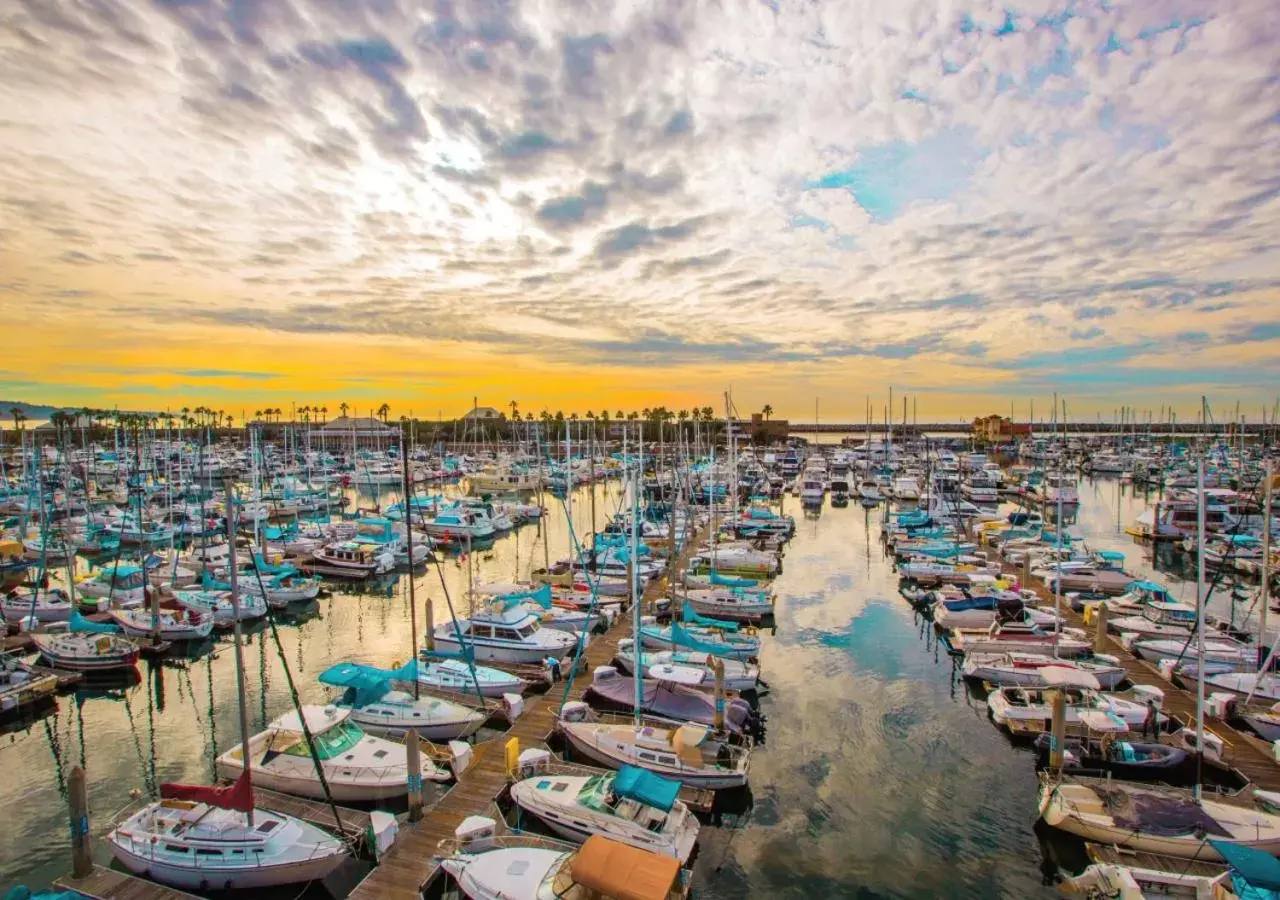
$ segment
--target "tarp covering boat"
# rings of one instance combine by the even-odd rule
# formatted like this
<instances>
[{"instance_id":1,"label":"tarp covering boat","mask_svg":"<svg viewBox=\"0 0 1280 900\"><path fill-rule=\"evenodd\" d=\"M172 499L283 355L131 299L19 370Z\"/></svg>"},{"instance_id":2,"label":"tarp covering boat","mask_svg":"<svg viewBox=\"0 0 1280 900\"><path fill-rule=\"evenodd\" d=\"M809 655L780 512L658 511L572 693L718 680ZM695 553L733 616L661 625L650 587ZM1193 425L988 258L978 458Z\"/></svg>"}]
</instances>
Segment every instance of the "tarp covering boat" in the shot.
<instances>
[{"instance_id":1,"label":"tarp covering boat","mask_svg":"<svg viewBox=\"0 0 1280 900\"><path fill-rule=\"evenodd\" d=\"M248 813L253 810L253 797L249 771L245 771L232 785L221 787L172 783L160 785L160 794L163 799L170 799L204 803L216 807Z\"/></svg>"},{"instance_id":2,"label":"tarp covering boat","mask_svg":"<svg viewBox=\"0 0 1280 900\"><path fill-rule=\"evenodd\" d=\"M681 786L680 782L668 779L642 769L628 765L622 765L613 782L613 790L618 795L664 811L671 810L678 796Z\"/></svg>"},{"instance_id":3,"label":"tarp covering boat","mask_svg":"<svg viewBox=\"0 0 1280 900\"><path fill-rule=\"evenodd\" d=\"M713 570L710 573L710 582L714 585L726 587L753 587L758 586L759 581L754 579L725 576Z\"/></svg>"},{"instance_id":4,"label":"tarp covering boat","mask_svg":"<svg viewBox=\"0 0 1280 900\"><path fill-rule=\"evenodd\" d=\"M1271 854L1252 847L1221 841L1210 841L1210 844L1242 879L1251 887L1271 892L1280 892L1280 860ZM1249 898L1267 896L1263 894L1254 894ZM1242 898L1247 895L1236 891Z\"/></svg>"},{"instance_id":5,"label":"tarp covering boat","mask_svg":"<svg viewBox=\"0 0 1280 900\"><path fill-rule=\"evenodd\" d=\"M728 631L739 631L739 623L702 616L692 606L686 599L683 609L682 617L685 622Z\"/></svg>"},{"instance_id":6,"label":"tarp covering boat","mask_svg":"<svg viewBox=\"0 0 1280 900\"><path fill-rule=\"evenodd\" d=\"M1225 829L1199 805L1191 800L1143 791L1100 788L1093 789L1103 801L1115 824L1120 827L1147 834L1170 836L1199 833L1231 838L1231 833Z\"/></svg>"},{"instance_id":7,"label":"tarp covering boat","mask_svg":"<svg viewBox=\"0 0 1280 900\"><path fill-rule=\"evenodd\" d=\"M580 886L615 900L665 900L679 876L680 862L675 858L650 852L613 841L599 835L592 835L574 856L570 864L571 877Z\"/></svg>"},{"instance_id":8,"label":"tarp covering boat","mask_svg":"<svg viewBox=\"0 0 1280 900\"><path fill-rule=\"evenodd\" d=\"M69 626L71 632L82 633L115 634L121 631L118 625L107 623L97 623L84 618L78 611L72 609Z\"/></svg>"},{"instance_id":9,"label":"tarp covering boat","mask_svg":"<svg viewBox=\"0 0 1280 900\"><path fill-rule=\"evenodd\" d=\"M671 682L645 679L642 690L642 712L674 721L715 725L715 704L711 696L698 690ZM632 710L635 706L634 679L629 677L601 678L591 685L586 694L588 700L595 699L614 706ZM734 732L741 732L750 712L749 703L734 697L725 704L725 727Z\"/></svg>"}]
</instances>

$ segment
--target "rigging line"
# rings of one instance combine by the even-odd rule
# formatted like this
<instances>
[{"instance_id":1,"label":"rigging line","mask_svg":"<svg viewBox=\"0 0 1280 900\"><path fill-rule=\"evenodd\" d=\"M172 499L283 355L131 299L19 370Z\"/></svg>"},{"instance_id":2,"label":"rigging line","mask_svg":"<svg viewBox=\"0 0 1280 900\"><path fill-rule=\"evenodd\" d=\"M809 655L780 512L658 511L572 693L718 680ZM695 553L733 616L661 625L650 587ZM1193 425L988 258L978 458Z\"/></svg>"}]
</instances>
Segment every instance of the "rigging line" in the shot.
<instances>
[{"instance_id":1,"label":"rigging line","mask_svg":"<svg viewBox=\"0 0 1280 900\"><path fill-rule=\"evenodd\" d=\"M82 768L87 768L87 758L84 734L83 701L80 697L76 697L75 702L77 728L78 732L80 748L80 764Z\"/></svg>"},{"instance_id":2,"label":"rigging line","mask_svg":"<svg viewBox=\"0 0 1280 900\"><path fill-rule=\"evenodd\" d=\"M321 764L314 738L303 711L288 661L279 636L275 612L267 602L267 620L285 676L291 700L294 708L298 713L303 735L308 747L315 771L333 816L339 838L350 845L354 842L348 838ZM258 554L252 553L251 558L252 572L258 584L261 595L265 600L267 595L258 561ZM232 564L236 563L233 549Z\"/></svg>"}]
</instances>

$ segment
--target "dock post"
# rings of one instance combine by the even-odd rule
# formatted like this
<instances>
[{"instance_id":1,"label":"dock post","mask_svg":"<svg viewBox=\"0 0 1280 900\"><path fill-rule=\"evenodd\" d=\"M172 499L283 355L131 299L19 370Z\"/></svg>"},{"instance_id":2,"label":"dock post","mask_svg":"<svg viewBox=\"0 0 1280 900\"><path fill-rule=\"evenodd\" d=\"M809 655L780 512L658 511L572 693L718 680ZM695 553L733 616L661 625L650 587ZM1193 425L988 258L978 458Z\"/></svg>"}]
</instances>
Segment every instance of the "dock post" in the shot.
<instances>
[{"instance_id":1,"label":"dock post","mask_svg":"<svg viewBox=\"0 0 1280 900\"><path fill-rule=\"evenodd\" d=\"M1023 569L1023 574L1021 588L1026 589L1030 588L1031 574L1031 555L1029 550L1024 552Z\"/></svg>"},{"instance_id":2,"label":"dock post","mask_svg":"<svg viewBox=\"0 0 1280 900\"><path fill-rule=\"evenodd\" d=\"M70 832L72 844L72 876L76 879L84 879L92 873L93 866L87 794L87 779L84 769L75 765L70 772L68 780L68 790L70 809Z\"/></svg>"},{"instance_id":3,"label":"dock post","mask_svg":"<svg viewBox=\"0 0 1280 900\"><path fill-rule=\"evenodd\" d=\"M725 674L724 663L720 658L716 657L713 662L713 669L715 678L714 685L714 701L715 705L714 716L714 727L716 731L721 731L724 726L724 715L725 703L724 690Z\"/></svg>"},{"instance_id":4,"label":"dock post","mask_svg":"<svg viewBox=\"0 0 1280 900\"><path fill-rule=\"evenodd\" d=\"M1094 653L1102 653L1106 651L1107 631L1107 605L1104 600L1095 605L1093 613L1096 629L1094 637L1093 648Z\"/></svg>"},{"instance_id":5,"label":"dock post","mask_svg":"<svg viewBox=\"0 0 1280 900\"><path fill-rule=\"evenodd\" d=\"M434 630L434 614L433 601L429 595L425 601L425 623L426 627L425 642L425 649L429 651L435 651Z\"/></svg>"},{"instance_id":6,"label":"dock post","mask_svg":"<svg viewBox=\"0 0 1280 900\"><path fill-rule=\"evenodd\" d=\"M408 817L410 822L419 822L423 815L423 802L421 764L419 739L417 730L412 728L407 731L405 738L406 755L408 775Z\"/></svg>"},{"instance_id":7,"label":"dock post","mask_svg":"<svg viewBox=\"0 0 1280 900\"><path fill-rule=\"evenodd\" d=\"M1065 700L1065 694L1063 689L1058 689L1053 692L1050 755L1049 767L1060 772L1063 768L1066 719Z\"/></svg>"}]
</instances>

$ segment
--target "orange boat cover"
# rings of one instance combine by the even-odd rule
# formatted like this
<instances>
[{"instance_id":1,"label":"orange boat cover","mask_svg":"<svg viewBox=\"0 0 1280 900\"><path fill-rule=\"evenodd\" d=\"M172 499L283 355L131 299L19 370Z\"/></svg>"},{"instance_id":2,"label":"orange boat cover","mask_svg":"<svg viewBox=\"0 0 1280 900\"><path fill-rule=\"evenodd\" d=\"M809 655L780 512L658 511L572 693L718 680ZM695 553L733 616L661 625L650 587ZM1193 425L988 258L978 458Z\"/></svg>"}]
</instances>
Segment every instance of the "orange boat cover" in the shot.
<instances>
[{"instance_id":1,"label":"orange boat cover","mask_svg":"<svg viewBox=\"0 0 1280 900\"><path fill-rule=\"evenodd\" d=\"M585 843L573 858L571 864L571 876L576 883L614 900L665 900L678 878L680 865L676 859L629 846L594 834Z\"/></svg>"}]
</instances>

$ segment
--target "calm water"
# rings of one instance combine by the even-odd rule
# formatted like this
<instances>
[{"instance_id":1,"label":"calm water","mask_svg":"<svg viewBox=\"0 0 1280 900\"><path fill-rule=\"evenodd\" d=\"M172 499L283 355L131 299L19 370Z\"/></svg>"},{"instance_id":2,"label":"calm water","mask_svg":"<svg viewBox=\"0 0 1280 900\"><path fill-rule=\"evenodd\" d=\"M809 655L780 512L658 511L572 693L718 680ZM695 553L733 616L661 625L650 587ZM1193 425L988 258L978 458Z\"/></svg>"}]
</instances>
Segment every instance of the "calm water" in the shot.
<instances>
[{"instance_id":1,"label":"calm water","mask_svg":"<svg viewBox=\"0 0 1280 900\"><path fill-rule=\"evenodd\" d=\"M1031 754L1013 748L988 721L984 703L970 697L931 633L896 592L896 579L881 548L878 513L851 506L800 520L778 581L777 632L765 638L761 668L772 690L760 703L770 722L767 743L753 757L751 810L720 828L706 828L696 876L698 895L713 898L770 897L1053 897L1042 873L1043 853L1034 831L1036 782ZM0 737L0 804L9 818L5 841L0 841L0 889L18 881L42 886L69 869L62 771L79 763L88 769L95 834L103 834L134 788L147 793L164 780L206 781L213 776L212 759L237 740L233 653L225 637L208 656L165 666L143 665L140 683L64 696L49 716ZM304 701L321 702L327 695L314 676L332 662L350 659L386 667L406 658L411 644L406 580L401 576L353 593L336 593L279 628L280 651L267 628L256 629L246 650L252 726L259 726L290 708L282 653ZM1126 526L1146 504L1111 481L1085 482L1077 530L1095 546L1126 551L1131 569L1149 575L1153 562L1116 527L1116 513ZM506 580L524 576L544 559L544 539L532 526L473 556L482 578ZM570 540L560 504L553 501L545 538L552 559L565 554ZM415 579L417 596L432 596L439 617L447 606L435 567ZM455 604L465 591L466 569L453 559L441 567ZM600 521L618 505L616 487L598 487L597 516ZM578 535L590 528L590 506L583 490L573 504ZM355 862L326 886L339 896L362 874ZM105 864L111 856L104 841L95 842L97 859ZM1178 592L1179 578L1162 575Z\"/></svg>"}]
</instances>

